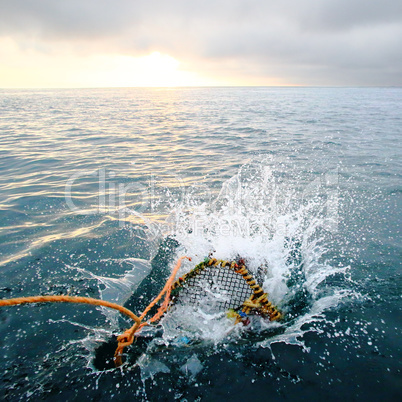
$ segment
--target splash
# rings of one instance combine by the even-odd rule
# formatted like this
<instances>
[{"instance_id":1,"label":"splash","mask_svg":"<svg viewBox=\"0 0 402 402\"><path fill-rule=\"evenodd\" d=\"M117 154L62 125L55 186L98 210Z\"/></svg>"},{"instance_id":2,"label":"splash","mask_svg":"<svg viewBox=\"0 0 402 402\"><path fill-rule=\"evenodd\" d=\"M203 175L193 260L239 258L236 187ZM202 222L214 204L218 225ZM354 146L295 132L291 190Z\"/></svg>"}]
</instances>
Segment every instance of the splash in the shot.
<instances>
[{"instance_id":1,"label":"splash","mask_svg":"<svg viewBox=\"0 0 402 402\"><path fill-rule=\"evenodd\" d=\"M269 298L285 316L280 323L266 321L259 317L254 318L248 326L234 325L224 313L218 313L199 307L175 306L162 320L158 328L148 328L142 335L151 339L143 352L151 357L137 359L136 364L144 369L145 378L150 378L159 371L168 372L166 368L174 364L164 357L163 362L151 356L159 356L161 348L175 348L179 351L197 345L217 351L223 342L252 342L255 347L268 347L277 342L300 345L304 348L303 335L309 331L320 332L318 323L326 320L325 312L334 308L353 293L346 285L345 275L349 267L332 264L330 256L333 239L329 202L332 198L325 195L325 188L319 187L315 194L309 189L308 194L278 178L278 174L268 165L262 161L243 165L237 174L225 182L216 198L206 202L199 202L198 195L193 193L171 207L171 212L163 226L148 225L151 242L155 244L155 233L162 234L159 240L174 239L177 246L176 256L184 254L192 258L193 262L184 264L179 274L187 272L198 262L211 255L219 259L233 260L239 257L245 259L248 269L258 277ZM122 279L97 278L105 287L100 296L121 300L140 282L133 269ZM142 275L150 271L148 278L154 285L158 280L163 287L162 272L141 261ZM174 260L174 248L167 248L162 244L158 251L169 255ZM217 291L214 298L226 297ZM157 254L152 261L153 266L158 258ZM343 280L332 281L335 276ZM166 260L155 264L165 265ZM140 261L135 261L136 270Z\"/></svg>"},{"instance_id":2,"label":"splash","mask_svg":"<svg viewBox=\"0 0 402 402\"><path fill-rule=\"evenodd\" d=\"M263 273L260 280L271 301L283 312L285 318L281 324L264 322L261 318L251 324L252 329L261 332L274 329L267 338L259 341L259 346L268 346L274 342L285 342L301 345L303 334L308 330L314 330L313 323L324 319L323 313L335 307L352 292L348 289L329 284L334 276L344 277L349 267L332 265L327 253L333 240L331 229L331 198L322 186L314 194L309 187L310 197L306 197L306 191L301 191L278 179L270 166L260 161L243 165L235 176L224 183L215 201L197 204L190 199L177 205L167 220L171 233L180 244L180 252L190 256L196 263L210 254L219 259L234 259L240 257L246 260L248 269L256 275ZM176 309L163 320L165 341L184 336L190 336L217 344L230 336L242 336L243 329L229 330L228 320L218 315L209 314L201 309L186 312L182 309ZM187 265L182 271L191 269Z\"/></svg>"}]
</instances>

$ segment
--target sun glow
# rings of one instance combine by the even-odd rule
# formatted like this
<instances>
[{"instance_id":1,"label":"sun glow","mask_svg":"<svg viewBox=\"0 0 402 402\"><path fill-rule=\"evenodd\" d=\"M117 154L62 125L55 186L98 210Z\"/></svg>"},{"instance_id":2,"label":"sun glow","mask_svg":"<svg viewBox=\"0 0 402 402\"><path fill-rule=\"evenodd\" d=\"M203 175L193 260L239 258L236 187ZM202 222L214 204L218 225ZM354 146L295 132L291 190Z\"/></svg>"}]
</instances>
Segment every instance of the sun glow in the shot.
<instances>
[{"instance_id":1,"label":"sun glow","mask_svg":"<svg viewBox=\"0 0 402 402\"><path fill-rule=\"evenodd\" d=\"M201 85L207 84L207 82L199 77L197 73L186 71L180 68L181 63L171 56L157 52L154 52L149 55L141 57L136 57L117 55L103 61L108 65L108 70L100 73L99 79L106 83L106 86L126 86L165 87L178 86Z\"/></svg>"},{"instance_id":2,"label":"sun glow","mask_svg":"<svg viewBox=\"0 0 402 402\"><path fill-rule=\"evenodd\" d=\"M68 49L58 48L44 51L34 46L25 48L9 38L0 38L0 88L16 88L95 87L160 87L220 85L219 81L201 75L170 55L160 53L155 51L147 55L137 57L119 54L102 54L84 55L75 53Z\"/></svg>"}]
</instances>

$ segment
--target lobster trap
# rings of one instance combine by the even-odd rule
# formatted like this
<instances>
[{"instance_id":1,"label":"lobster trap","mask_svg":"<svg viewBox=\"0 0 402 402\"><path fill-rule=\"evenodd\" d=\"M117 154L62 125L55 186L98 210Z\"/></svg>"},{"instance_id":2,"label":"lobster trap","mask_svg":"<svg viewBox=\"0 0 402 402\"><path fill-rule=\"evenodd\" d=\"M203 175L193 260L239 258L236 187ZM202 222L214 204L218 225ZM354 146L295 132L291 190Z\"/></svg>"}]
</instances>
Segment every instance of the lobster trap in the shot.
<instances>
[{"instance_id":1,"label":"lobster trap","mask_svg":"<svg viewBox=\"0 0 402 402\"><path fill-rule=\"evenodd\" d=\"M169 305L183 305L202 306L209 302L212 303L215 311L228 311L229 315L236 317L236 323L247 320L248 315L259 315L267 318L272 321L281 319L281 314L268 299L268 295L257 282L253 275L247 269L243 260L233 261L218 260L214 258L207 258L193 269L173 283L171 290ZM219 297L208 297L212 294L219 294Z\"/></svg>"}]
</instances>

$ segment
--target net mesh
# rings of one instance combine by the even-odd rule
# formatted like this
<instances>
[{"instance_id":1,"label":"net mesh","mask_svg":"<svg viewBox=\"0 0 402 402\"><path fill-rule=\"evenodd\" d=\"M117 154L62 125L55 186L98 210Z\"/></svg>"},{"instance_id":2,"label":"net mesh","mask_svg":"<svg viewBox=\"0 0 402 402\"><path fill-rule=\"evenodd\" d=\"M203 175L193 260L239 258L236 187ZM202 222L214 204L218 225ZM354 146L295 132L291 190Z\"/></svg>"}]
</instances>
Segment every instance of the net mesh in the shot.
<instances>
[{"instance_id":1,"label":"net mesh","mask_svg":"<svg viewBox=\"0 0 402 402\"><path fill-rule=\"evenodd\" d=\"M250 287L240 274L227 267L219 265L220 266L208 266L201 270L195 275L187 279L180 289L174 299L175 304L198 306L201 305L206 305L216 311L225 311L229 309L237 309L241 307L245 300L249 298L253 293Z\"/></svg>"}]
</instances>

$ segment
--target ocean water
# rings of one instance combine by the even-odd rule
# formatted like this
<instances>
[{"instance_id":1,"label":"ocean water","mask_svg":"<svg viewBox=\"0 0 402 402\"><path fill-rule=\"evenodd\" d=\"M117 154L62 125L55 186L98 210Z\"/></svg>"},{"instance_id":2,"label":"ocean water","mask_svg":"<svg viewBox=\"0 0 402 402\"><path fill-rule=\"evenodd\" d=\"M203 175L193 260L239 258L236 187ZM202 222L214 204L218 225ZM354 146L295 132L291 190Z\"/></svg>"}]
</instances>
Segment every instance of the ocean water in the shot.
<instances>
[{"instance_id":1,"label":"ocean water","mask_svg":"<svg viewBox=\"0 0 402 402\"><path fill-rule=\"evenodd\" d=\"M107 309L76 305L53 304L0 308L1 394L4 400L181 400L324 400L396 401L402 399L401 354L401 315L402 99L402 88L247 88L24 90L0 90L0 295L1 299L42 294L65 294L95 297L123 304L139 314L163 286L178 257L185 254L193 259L182 266L182 274L210 254L227 260L242 256L253 273L263 266L262 285L285 318L276 324L257 319L248 326L234 325L224 316L201 311L172 310L157 327L148 328L127 351L125 364L119 369L112 368L113 339L132 323Z\"/></svg>"}]
</instances>

